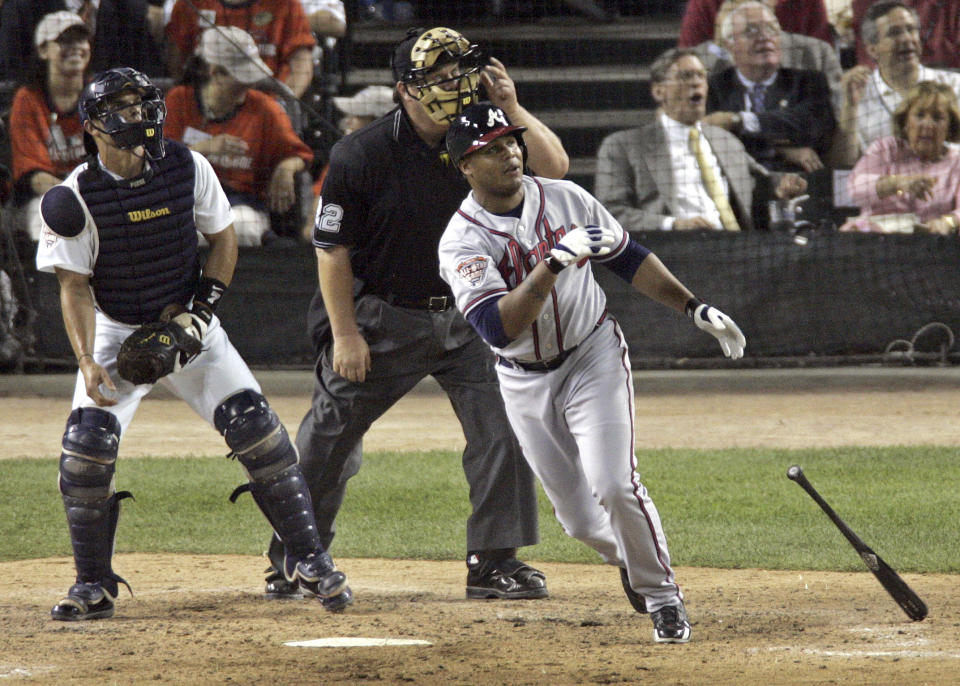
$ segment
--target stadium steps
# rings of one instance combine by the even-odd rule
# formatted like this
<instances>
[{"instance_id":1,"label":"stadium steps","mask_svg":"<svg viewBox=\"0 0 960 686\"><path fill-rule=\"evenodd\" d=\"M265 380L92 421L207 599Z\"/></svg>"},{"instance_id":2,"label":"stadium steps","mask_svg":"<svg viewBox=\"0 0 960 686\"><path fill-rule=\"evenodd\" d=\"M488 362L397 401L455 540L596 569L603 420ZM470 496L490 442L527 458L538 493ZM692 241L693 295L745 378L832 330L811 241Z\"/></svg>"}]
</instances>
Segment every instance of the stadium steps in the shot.
<instances>
[{"instance_id":1,"label":"stadium steps","mask_svg":"<svg viewBox=\"0 0 960 686\"><path fill-rule=\"evenodd\" d=\"M597 149L605 136L618 130L640 126L649 121L655 104L650 94L649 66L655 57L675 44L679 29L679 19L672 17L633 17L610 23L589 23L582 20L557 21L497 26L465 26L457 28L491 55L503 61L516 84L521 103L560 136L571 159L569 177L589 190L593 189ZM392 77L388 68L391 50L402 34L402 28L361 26L355 31L350 43L348 59L353 68L347 71L343 91L350 94L369 84L392 85Z\"/></svg>"}]
</instances>

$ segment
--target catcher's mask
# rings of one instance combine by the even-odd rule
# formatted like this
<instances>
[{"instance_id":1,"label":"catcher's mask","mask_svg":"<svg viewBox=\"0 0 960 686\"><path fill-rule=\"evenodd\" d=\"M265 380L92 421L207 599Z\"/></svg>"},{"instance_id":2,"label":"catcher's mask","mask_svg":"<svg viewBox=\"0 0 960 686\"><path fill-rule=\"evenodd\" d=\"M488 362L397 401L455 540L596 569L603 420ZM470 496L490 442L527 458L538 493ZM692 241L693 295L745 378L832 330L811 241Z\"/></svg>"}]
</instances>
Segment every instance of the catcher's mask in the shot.
<instances>
[{"instance_id":1,"label":"catcher's mask","mask_svg":"<svg viewBox=\"0 0 960 686\"><path fill-rule=\"evenodd\" d=\"M486 63L477 45L471 43L460 33L449 28L437 27L425 31L418 29L409 30L406 37L395 50L391 64L395 80L416 88L416 97L431 118L441 124L449 122L467 106L477 100L480 81L480 72ZM451 64L456 65L450 73L438 74L437 70Z\"/></svg>"},{"instance_id":2,"label":"catcher's mask","mask_svg":"<svg viewBox=\"0 0 960 686\"><path fill-rule=\"evenodd\" d=\"M161 91L143 73L128 67L120 67L101 72L82 91L78 105L78 113L82 124L89 121L94 128L111 137L116 146L122 149L133 149L142 145L148 159L155 160L164 157L163 128L166 110ZM97 153L95 142L89 134L84 133L84 143L87 153ZM139 102L122 102L120 97L129 94L139 96Z\"/></svg>"},{"instance_id":3,"label":"catcher's mask","mask_svg":"<svg viewBox=\"0 0 960 686\"><path fill-rule=\"evenodd\" d=\"M451 124L446 134L446 148L455 166L459 166L460 161L467 155L506 135L513 135L522 150L524 165L527 159L527 150L521 134L527 130L526 127L512 125L503 110L489 103L480 103L467 106Z\"/></svg>"}]
</instances>

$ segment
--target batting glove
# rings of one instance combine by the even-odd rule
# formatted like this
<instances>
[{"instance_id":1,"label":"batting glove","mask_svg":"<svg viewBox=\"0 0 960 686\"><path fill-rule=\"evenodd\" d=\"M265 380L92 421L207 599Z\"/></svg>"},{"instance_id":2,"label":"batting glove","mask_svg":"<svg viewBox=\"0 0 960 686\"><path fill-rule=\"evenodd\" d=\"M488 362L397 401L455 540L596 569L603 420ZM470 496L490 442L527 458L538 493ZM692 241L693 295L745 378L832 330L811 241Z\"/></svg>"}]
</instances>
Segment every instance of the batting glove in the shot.
<instances>
[{"instance_id":1,"label":"batting glove","mask_svg":"<svg viewBox=\"0 0 960 686\"><path fill-rule=\"evenodd\" d=\"M729 317L717 309L692 298L685 309L698 328L711 334L719 341L722 351L726 357L733 359L740 359L743 355L746 341L744 336L735 322Z\"/></svg>"},{"instance_id":2,"label":"batting glove","mask_svg":"<svg viewBox=\"0 0 960 686\"><path fill-rule=\"evenodd\" d=\"M603 256L611 252L617 241L616 235L612 230L593 225L573 229L564 236L550 252L549 268L556 273L572 263L586 258Z\"/></svg>"}]
</instances>

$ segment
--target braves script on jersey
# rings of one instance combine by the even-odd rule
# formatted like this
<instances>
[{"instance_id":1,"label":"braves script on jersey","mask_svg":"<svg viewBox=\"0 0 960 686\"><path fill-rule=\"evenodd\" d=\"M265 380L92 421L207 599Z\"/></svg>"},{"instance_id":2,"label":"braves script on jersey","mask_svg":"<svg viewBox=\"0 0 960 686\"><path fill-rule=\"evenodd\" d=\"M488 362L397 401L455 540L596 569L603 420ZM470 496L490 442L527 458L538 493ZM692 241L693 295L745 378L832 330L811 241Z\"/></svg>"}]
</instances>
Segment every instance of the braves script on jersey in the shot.
<instances>
[{"instance_id":1,"label":"braves script on jersey","mask_svg":"<svg viewBox=\"0 0 960 686\"><path fill-rule=\"evenodd\" d=\"M611 253L598 261L612 260L621 254L628 244L628 237L618 223L597 200L574 183L524 176L525 199L521 218L493 214L483 209L470 194L450 222L439 246L441 276L449 283L456 297L458 307L467 317L471 310L488 300L503 295L517 286L570 229L598 224L616 231L621 239ZM605 311L606 297L592 275L589 261L583 260L559 274L554 291L534 325L504 348L493 349L507 358L531 361L550 359L579 344L593 331Z\"/></svg>"}]
</instances>

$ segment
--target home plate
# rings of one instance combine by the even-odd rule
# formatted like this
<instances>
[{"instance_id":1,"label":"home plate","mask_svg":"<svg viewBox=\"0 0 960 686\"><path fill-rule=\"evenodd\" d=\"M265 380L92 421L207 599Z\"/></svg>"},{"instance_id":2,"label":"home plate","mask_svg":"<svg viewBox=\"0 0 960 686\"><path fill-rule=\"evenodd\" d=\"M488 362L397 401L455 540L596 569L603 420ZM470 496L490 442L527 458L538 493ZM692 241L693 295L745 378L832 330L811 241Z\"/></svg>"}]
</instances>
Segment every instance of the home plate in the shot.
<instances>
[{"instance_id":1,"label":"home plate","mask_svg":"<svg viewBox=\"0 0 960 686\"><path fill-rule=\"evenodd\" d=\"M368 637L330 637L301 641L284 642L284 645L296 647L373 647L396 646L429 646L433 644L425 640L409 639L401 639Z\"/></svg>"}]
</instances>

